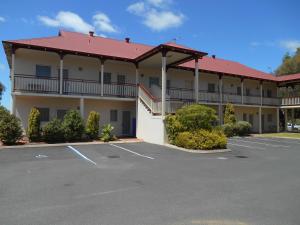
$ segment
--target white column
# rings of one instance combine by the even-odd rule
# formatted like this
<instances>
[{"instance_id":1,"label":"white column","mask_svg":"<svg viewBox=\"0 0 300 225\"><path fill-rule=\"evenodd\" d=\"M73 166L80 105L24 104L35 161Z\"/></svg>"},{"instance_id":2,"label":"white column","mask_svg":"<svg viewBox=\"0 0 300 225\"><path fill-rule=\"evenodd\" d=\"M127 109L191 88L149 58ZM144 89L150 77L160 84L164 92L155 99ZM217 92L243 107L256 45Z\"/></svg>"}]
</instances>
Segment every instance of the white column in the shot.
<instances>
[{"instance_id":1,"label":"white column","mask_svg":"<svg viewBox=\"0 0 300 225\"><path fill-rule=\"evenodd\" d=\"M139 69L138 64L135 64L135 74L136 78L135 76L136 88L136 137L138 133L138 128L139 130L138 126L139 122L138 124L138 108L139 94L138 92L139 88L138 84L139 86Z\"/></svg>"},{"instance_id":2,"label":"white column","mask_svg":"<svg viewBox=\"0 0 300 225\"><path fill-rule=\"evenodd\" d=\"M194 86L195 102L198 103L199 97L199 62L197 57L195 60L195 75Z\"/></svg>"},{"instance_id":3,"label":"white column","mask_svg":"<svg viewBox=\"0 0 300 225\"><path fill-rule=\"evenodd\" d=\"M14 76L15 72L15 53L13 48L12 50L13 52L11 56L11 68L10 72L11 80L11 89L12 101L11 106L12 114L15 115L16 115L16 106L15 108L16 102L15 103L16 99L16 98L14 94L13 95L15 84Z\"/></svg>"},{"instance_id":4,"label":"white column","mask_svg":"<svg viewBox=\"0 0 300 225\"><path fill-rule=\"evenodd\" d=\"M241 79L241 104L244 104L244 79Z\"/></svg>"},{"instance_id":5,"label":"white column","mask_svg":"<svg viewBox=\"0 0 300 225\"><path fill-rule=\"evenodd\" d=\"M260 104L262 107L263 101L263 84L261 80L260 85Z\"/></svg>"},{"instance_id":6,"label":"white column","mask_svg":"<svg viewBox=\"0 0 300 225\"><path fill-rule=\"evenodd\" d=\"M281 132L280 131L280 108L276 108L276 112L277 118L276 122L278 123L276 125L277 129L277 133Z\"/></svg>"},{"instance_id":7,"label":"white column","mask_svg":"<svg viewBox=\"0 0 300 225\"><path fill-rule=\"evenodd\" d=\"M63 94L63 55L60 55L60 88L59 93L62 94Z\"/></svg>"},{"instance_id":8,"label":"white column","mask_svg":"<svg viewBox=\"0 0 300 225\"><path fill-rule=\"evenodd\" d=\"M167 77L166 70L166 52L162 52L162 97L161 102L162 100L161 105L161 114L163 118L164 118L166 110L166 75Z\"/></svg>"},{"instance_id":9,"label":"white column","mask_svg":"<svg viewBox=\"0 0 300 225\"><path fill-rule=\"evenodd\" d=\"M261 135L262 131L262 107L259 107L259 132Z\"/></svg>"},{"instance_id":10,"label":"white column","mask_svg":"<svg viewBox=\"0 0 300 225\"><path fill-rule=\"evenodd\" d=\"M101 96L105 95L104 94L104 61L105 60L101 59L101 73L100 71L101 75L99 76L101 76L100 81L101 79Z\"/></svg>"},{"instance_id":11,"label":"white column","mask_svg":"<svg viewBox=\"0 0 300 225\"><path fill-rule=\"evenodd\" d=\"M80 98L80 113L82 118L84 118L84 98Z\"/></svg>"},{"instance_id":12,"label":"white column","mask_svg":"<svg viewBox=\"0 0 300 225\"><path fill-rule=\"evenodd\" d=\"M223 92L222 94L223 90L223 83L222 76L219 76L219 121L221 126L223 123Z\"/></svg>"}]
</instances>

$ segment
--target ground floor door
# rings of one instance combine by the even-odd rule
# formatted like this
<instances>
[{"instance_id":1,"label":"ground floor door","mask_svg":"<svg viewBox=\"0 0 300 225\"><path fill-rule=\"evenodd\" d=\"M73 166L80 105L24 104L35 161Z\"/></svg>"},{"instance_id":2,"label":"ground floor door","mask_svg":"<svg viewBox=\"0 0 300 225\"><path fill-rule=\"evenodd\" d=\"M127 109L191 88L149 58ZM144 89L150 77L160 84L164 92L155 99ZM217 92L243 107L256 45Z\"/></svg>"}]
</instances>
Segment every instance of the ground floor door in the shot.
<instances>
[{"instance_id":1,"label":"ground floor door","mask_svg":"<svg viewBox=\"0 0 300 225\"><path fill-rule=\"evenodd\" d=\"M122 114L122 134L125 136L129 136L130 134L130 129L131 119L131 115L130 111L123 111Z\"/></svg>"}]
</instances>

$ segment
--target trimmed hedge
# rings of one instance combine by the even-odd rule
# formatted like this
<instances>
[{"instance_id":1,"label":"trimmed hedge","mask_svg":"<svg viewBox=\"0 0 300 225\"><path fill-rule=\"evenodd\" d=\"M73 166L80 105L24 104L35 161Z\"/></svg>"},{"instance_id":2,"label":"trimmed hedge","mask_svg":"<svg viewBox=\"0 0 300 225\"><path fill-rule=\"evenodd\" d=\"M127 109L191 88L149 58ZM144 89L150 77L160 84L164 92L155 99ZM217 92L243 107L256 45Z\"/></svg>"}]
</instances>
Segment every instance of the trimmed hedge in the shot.
<instances>
[{"instance_id":1,"label":"trimmed hedge","mask_svg":"<svg viewBox=\"0 0 300 225\"><path fill-rule=\"evenodd\" d=\"M1 140L3 144L10 145L16 144L22 137L22 130L20 120L15 116L11 114L10 113L9 111L2 106L0 106L0 142Z\"/></svg>"},{"instance_id":2,"label":"trimmed hedge","mask_svg":"<svg viewBox=\"0 0 300 225\"><path fill-rule=\"evenodd\" d=\"M64 131L63 129L61 120L54 118L43 127L43 137L44 141L48 143L52 143L63 142L64 140Z\"/></svg>"},{"instance_id":3,"label":"trimmed hedge","mask_svg":"<svg viewBox=\"0 0 300 225\"><path fill-rule=\"evenodd\" d=\"M177 146L189 149L211 150L214 149L222 149L226 148L227 143L227 139L225 135L221 132L218 130L214 130L210 131L201 129L195 132L189 132L185 131L178 134L175 140L175 143Z\"/></svg>"},{"instance_id":4,"label":"trimmed hedge","mask_svg":"<svg viewBox=\"0 0 300 225\"><path fill-rule=\"evenodd\" d=\"M99 113L95 111L91 111L89 114L86 125L86 135L87 135L89 139L97 139L99 135L99 123L100 117Z\"/></svg>"},{"instance_id":5,"label":"trimmed hedge","mask_svg":"<svg viewBox=\"0 0 300 225\"><path fill-rule=\"evenodd\" d=\"M64 132L64 137L66 141L77 141L81 140L84 132L84 122L82 118L77 110L69 110L64 117L64 119L62 125Z\"/></svg>"},{"instance_id":6,"label":"trimmed hedge","mask_svg":"<svg viewBox=\"0 0 300 225\"><path fill-rule=\"evenodd\" d=\"M29 140L29 141L33 142L40 141L40 136L41 138L40 131L40 113L38 109L34 108L32 108L28 118L28 126L27 133Z\"/></svg>"},{"instance_id":7,"label":"trimmed hedge","mask_svg":"<svg viewBox=\"0 0 300 225\"><path fill-rule=\"evenodd\" d=\"M184 129L182 125L179 121L177 116L175 115L167 115L165 119L166 129L169 141L169 142L173 144L178 134L179 133L184 131Z\"/></svg>"},{"instance_id":8,"label":"trimmed hedge","mask_svg":"<svg viewBox=\"0 0 300 225\"><path fill-rule=\"evenodd\" d=\"M251 124L249 122L245 121L238 121L238 122L233 124L233 123L224 124L222 127L224 132L227 137L238 136L245 136L250 134L251 128Z\"/></svg>"}]
</instances>

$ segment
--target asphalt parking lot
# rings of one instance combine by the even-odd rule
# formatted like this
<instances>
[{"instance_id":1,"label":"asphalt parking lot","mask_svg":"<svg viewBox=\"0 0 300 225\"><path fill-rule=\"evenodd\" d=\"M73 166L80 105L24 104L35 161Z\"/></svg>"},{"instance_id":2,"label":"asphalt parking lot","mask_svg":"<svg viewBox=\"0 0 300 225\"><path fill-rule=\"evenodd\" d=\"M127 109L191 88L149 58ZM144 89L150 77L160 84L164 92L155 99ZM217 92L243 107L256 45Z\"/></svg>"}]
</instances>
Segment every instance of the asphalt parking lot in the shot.
<instances>
[{"instance_id":1,"label":"asphalt parking lot","mask_svg":"<svg viewBox=\"0 0 300 225\"><path fill-rule=\"evenodd\" d=\"M106 144L63 147L53 147L14 149L0 149L0 224L7 225L186 225L194 224L215 225L300 225L300 140L256 138L236 138L229 140L229 147L233 152L209 154L195 154L146 143Z\"/></svg>"}]
</instances>

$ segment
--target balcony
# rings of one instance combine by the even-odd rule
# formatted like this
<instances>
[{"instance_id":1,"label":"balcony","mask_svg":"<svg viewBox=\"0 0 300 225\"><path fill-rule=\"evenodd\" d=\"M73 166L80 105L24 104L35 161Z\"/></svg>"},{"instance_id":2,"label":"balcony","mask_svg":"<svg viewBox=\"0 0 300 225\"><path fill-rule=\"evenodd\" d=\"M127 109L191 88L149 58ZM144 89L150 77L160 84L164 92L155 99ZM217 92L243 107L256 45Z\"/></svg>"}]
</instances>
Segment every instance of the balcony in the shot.
<instances>
[{"instance_id":1,"label":"balcony","mask_svg":"<svg viewBox=\"0 0 300 225\"><path fill-rule=\"evenodd\" d=\"M67 80L63 80L63 89L62 91L63 95L72 95L108 97L131 98L136 98L136 85L128 83L123 84L113 83L107 84L103 84L103 95L101 89L101 85L99 82L91 80L65 79ZM26 92L35 93L56 94L60 94L60 80L56 77L49 77L45 78L27 75L15 75L14 82L14 91Z\"/></svg>"}]
</instances>

